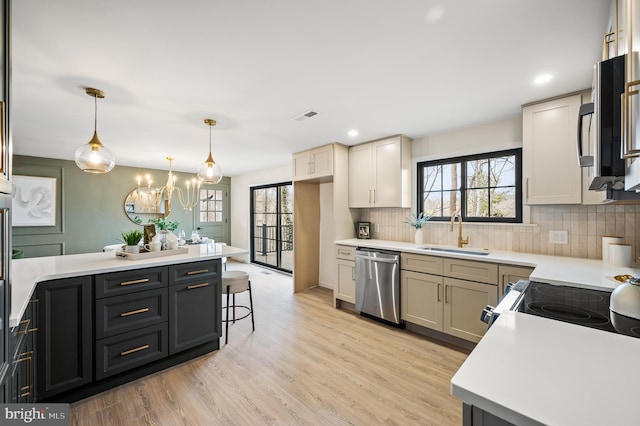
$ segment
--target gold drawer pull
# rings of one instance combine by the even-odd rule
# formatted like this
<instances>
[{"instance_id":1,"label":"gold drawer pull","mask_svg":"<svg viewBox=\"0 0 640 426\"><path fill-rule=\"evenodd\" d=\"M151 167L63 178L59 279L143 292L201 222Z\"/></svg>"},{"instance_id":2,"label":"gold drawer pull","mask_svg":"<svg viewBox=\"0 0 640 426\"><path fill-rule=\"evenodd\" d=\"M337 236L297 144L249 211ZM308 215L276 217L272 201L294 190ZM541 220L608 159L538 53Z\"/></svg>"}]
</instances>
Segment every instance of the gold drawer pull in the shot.
<instances>
[{"instance_id":1,"label":"gold drawer pull","mask_svg":"<svg viewBox=\"0 0 640 426\"><path fill-rule=\"evenodd\" d=\"M145 308L144 308L136 310L123 313L120 314L121 317L126 317L128 316L142 313L147 312L151 309L147 307Z\"/></svg>"},{"instance_id":2,"label":"gold drawer pull","mask_svg":"<svg viewBox=\"0 0 640 426\"><path fill-rule=\"evenodd\" d=\"M193 275L197 274L206 273L210 271L207 269L201 269L203 270L199 270L191 271L187 272L186 275Z\"/></svg>"},{"instance_id":3,"label":"gold drawer pull","mask_svg":"<svg viewBox=\"0 0 640 426\"><path fill-rule=\"evenodd\" d=\"M187 286L187 289L192 290L190 289L195 289L208 286L210 284L208 283L204 283L200 284Z\"/></svg>"},{"instance_id":4,"label":"gold drawer pull","mask_svg":"<svg viewBox=\"0 0 640 426\"><path fill-rule=\"evenodd\" d=\"M144 350L149 348L149 345L147 344L130 350L124 351L120 353L121 356L125 356L139 351Z\"/></svg>"},{"instance_id":5,"label":"gold drawer pull","mask_svg":"<svg viewBox=\"0 0 640 426\"><path fill-rule=\"evenodd\" d=\"M123 286L127 285L144 283L149 282L149 278L143 278L145 279L141 279L129 281L121 282L120 285Z\"/></svg>"},{"instance_id":6,"label":"gold drawer pull","mask_svg":"<svg viewBox=\"0 0 640 426\"><path fill-rule=\"evenodd\" d=\"M19 328L21 325L25 325L25 328L22 330L15 332L16 337L17 336L20 335L24 335L28 332L31 320L32 319L26 319L19 322Z\"/></svg>"}]
</instances>

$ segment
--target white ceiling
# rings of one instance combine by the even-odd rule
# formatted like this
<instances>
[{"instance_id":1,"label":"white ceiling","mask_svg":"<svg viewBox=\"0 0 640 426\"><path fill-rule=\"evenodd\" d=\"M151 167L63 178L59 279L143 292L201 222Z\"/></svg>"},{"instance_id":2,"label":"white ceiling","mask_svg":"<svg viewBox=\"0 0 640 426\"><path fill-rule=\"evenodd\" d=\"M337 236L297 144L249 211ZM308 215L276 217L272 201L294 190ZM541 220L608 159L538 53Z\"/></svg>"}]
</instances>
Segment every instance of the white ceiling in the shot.
<instances>
[{"instance_id":1,"label":"white ceiling","mask_svg":"<svg viewBox=\"0 0 640 426\"><path fill-rule=\"evenodd\" d=\"M331 142L353 144L401 133L413 138L519 114L521 104L592 86L592 65L599 59L601 42L608 18L609 1L603 0L232 0L19 0L13 2L13 153L71 160L76 148L90 139L93 131L94 100L83 92L86 86L102 89L107 97L98 101L98 133L103 143L115 153L117 165L167 169L166 155L175 156L174 170L193 172L207 157L209 132L202 119L213 118L219 122L213 129L213 155L227 177L290 163L291 153ZM544 87L533 84L533 79L542 73L553 73L554 79ZM320 114L301 123L291 119L312 108ZM359 129L356 139L346 136L349 129Z\"/></svg>"}]
</instances>

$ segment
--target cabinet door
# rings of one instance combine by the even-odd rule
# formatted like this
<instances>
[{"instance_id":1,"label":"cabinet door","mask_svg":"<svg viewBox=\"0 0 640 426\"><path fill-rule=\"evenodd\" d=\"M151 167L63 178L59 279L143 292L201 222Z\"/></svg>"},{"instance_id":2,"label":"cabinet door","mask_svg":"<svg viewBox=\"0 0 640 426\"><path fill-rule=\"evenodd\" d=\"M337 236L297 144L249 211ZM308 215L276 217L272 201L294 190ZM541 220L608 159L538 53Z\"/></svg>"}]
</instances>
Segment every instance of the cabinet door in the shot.
<instances>
[{"instance_id":1,"label":"cabinet door","mask_svg":"<svg viewBox=\"0 0 640 426\"><path fill-rule=\"evenodd\" d=\"M174 285L169 288L169 354L171 355L192 347L219 339L222 331L221 324L221 278L197 280L188 283Z\"/></svg>"},{"instance_id":2,"label":"cabinet door","mask_svg":"<svg viewBox=\"0 0 640 426\"><path fill-rule=\"evenodd\" d=\"M39 283L37 289L39 323L36 337L38 354L37 359L36 388L37 399L43 399L92 382L93 378L93 278L88 276Z\"/></svg>"},{"instance_id":3,"label":"cabinet door","mask_svg":"<svg viewBox=\"0 0 640 426\"><path fill-rule=\"evenodd\" d=\"M292 163L293 181L307 179L311 173L310 153L307 151L301 153L293 154L292 159Z\"/></svg>"},{"instance_id":4,"label":"cabinet door","mask_svg":"<svg viewBox=\"0 0 640 426\"><path fill-rule=\"evenodd\" d=\"M311 174L313 178L318 177L329 176L333 175L333 145L328 145L312 150L311 153Z\"/></svg>"},{"instance_id":5,"label":"cabinet door","mask_svg":"<svg viewBox=\"0 0 640 426\"><path fill-rule=\"evenodd\" d=\"M582 170L577 165L577 139L576 134L578 113L581 102L580 94L569 97L528 106L523 109L523 169L524 203L529 205L544 204L580 204L582 194L581 181Z\"/></svg>"},{"instance_id":6,"label":"cabinet door","mask_svg":"<svg viewBox=\"0 0 640 426\"><path fill-rule=\"evenodd\" d=\"M375 207L402 207L402 181L401 142L400 137L396 137L373 143L373 169L372 202Z\"/></svg>"},{"instance_id":7,"label":"cabinet door","mask_svg":"<svg viewBox=\"0 0 640 426\"><path fill-rule=\"evenodd\" d=\"M443 278L438 276L407 271L402 270L401 273L401 318L406 321L443 332Z\"/></svg>"},{"instance_id":8,"label":"cabinet door","mask_svg":"<svg viewBox=\"0 0 640 426\"><path fill-rule=\"evenodd\" d=\"M337 286L335 290L335 298L355 304L355 261L336 259L337 273Z\"/></svg>"},{"instance_id":9,"label":"cabinet door","mask_svg":"<svg viewBox=\"0 0 640 426\"><path fill-rule=\"evenodd\" d=\"M349 208L357 208L370 207L372 202L372 189L371 185L372 175L372 144L364 144L349 148L349 169L348 173L349 197Z\"/></svg>"},{"instance_id":10,"label":"cabinet door","mask_svg":"<svg viewBox=\"0 0 640 426\"><path fill-rule=\"evenodd\" d=\"M492 285L466 281L450 278L444 278L444 283L445 287L444 294L444 321L443 328L444 332L473 342L478 342L485 333L487 329L487 325L479 319L483 309L488 305L495 306L497 299L497 285Z\"/></svg>"},{"instance_id":11,"label":"cabinet door","mask_svg":"<svg viewBox=\"0 0 640 426\"><path fill-rule=\"evenodd\" d=\"M534 268L516 266L500 265L498 273L500 280L499 279L498 297L501 298L505 293L507 284L511 283L515 283L521 279L527 280Z\"/></svg>"}]
</instances>

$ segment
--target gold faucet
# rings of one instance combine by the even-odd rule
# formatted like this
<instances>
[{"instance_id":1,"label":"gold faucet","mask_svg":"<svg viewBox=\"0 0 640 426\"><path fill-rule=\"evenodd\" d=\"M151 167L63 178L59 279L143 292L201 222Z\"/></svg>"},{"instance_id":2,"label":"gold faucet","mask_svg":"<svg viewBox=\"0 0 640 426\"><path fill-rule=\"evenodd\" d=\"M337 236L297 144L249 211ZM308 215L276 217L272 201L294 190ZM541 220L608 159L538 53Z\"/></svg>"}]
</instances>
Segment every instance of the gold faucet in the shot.
<instances>
[{"instance_id":1,"label":"gold faucet","mask_svg":"<svg viewBox=\"0 0 640 426\"><path fill-rule=\"evenodd\" d=\"M454 224L456 216L458 219L458 230L457 247L462 248L463 246L464 245L469 243L469 239L468 237L464 239L462 237L462 224L463 222L461 214L458 212L452 215L451 220L450 228L450 232L454 232L453 231Z\"/></svg>"}]
</instances>

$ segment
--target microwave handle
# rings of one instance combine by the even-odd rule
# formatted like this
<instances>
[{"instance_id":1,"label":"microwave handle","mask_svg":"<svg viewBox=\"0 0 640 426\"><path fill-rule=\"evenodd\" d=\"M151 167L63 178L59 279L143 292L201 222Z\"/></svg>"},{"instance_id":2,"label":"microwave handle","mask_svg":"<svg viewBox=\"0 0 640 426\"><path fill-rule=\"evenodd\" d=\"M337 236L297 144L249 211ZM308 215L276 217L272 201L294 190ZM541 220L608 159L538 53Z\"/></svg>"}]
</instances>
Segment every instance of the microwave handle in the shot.
<instances>
[{"instance_id":1,"label":"microwave handle","mask_svg":"<svg viewBox=\"0 0 640 426\"><path fill-rule=\"evenodd\" d=\"M588 167L593 166L594 162L594 156L584 156L583 153L582 133L583 125L583 118L588 115L592 115L594 112L594 104L595 103L591 102L580 105L579 114L577 126L577 144L578 162L580 167Z\"/></svg>"}]
</instances>

